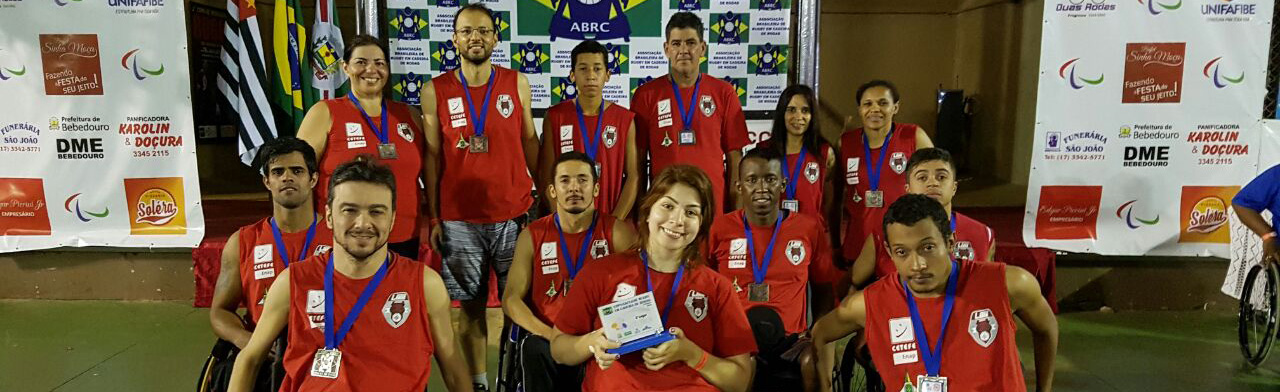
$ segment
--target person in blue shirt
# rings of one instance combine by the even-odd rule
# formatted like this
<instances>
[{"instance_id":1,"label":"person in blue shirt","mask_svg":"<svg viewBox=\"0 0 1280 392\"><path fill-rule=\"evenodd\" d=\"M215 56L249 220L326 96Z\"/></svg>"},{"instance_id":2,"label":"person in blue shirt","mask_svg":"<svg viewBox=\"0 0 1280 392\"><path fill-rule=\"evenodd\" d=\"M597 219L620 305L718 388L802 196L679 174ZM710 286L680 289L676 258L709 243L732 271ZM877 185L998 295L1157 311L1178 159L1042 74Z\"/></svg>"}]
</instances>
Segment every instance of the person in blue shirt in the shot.
<instances>
[{"instance_id":1,"label":"person in blue shirt","mask_svg":"<svg viewBox=\"0 0 1280 392\"><path fill-rule=\"evenodd\" d=\"M1277 231L1280 231L1280 226L1276 225L1280 220L1274 218L1280 215L1280 165L1276 165L1263 172L1238 192L1232 201L1233 208L1241 222L1252 231L1261 237L1263 245L1262 263L1266 265L1275 262L1280 256L1277 252ZM1268 224L1261 214L1263 210L1270 211L1273 217L1273 223Z\"/></svg>"}]
</instances>

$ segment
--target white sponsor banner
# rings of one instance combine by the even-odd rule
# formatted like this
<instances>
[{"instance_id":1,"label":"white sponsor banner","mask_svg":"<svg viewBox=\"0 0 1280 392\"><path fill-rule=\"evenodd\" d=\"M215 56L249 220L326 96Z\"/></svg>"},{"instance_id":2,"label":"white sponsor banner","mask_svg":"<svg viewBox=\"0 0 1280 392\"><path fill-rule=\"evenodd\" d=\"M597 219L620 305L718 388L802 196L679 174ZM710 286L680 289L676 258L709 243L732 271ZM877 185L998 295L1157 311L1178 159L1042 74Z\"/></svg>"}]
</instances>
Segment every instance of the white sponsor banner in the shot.
<instances>
[{"instance_id":1,"label":"white sponsor banner","mask_svg":"<svg viewBox=\"0 0 1280 392\"><path fill-rule=\"evenodd\" d=\"M0 64L0 170L0 253L69 246L195 247L203 237L204 225L196 165L184 7L184 2L172 0L46 1L0 1Z\"/></svg>"},{"instance_id":2,"label":"white sponsor banner","mask_svg":"<svg viewBox=\"0 0 1280 392\"><path fill-rule=\"evenodd\" d=\"M494 13L500 37L492 55L494 64L521 71L530 80L533 108L542 109L577 96L569 75L572 48L585 39L597 39L609 50L610 81L604 86L605 98L629 107L635 87L649 80L667 74L669 65L663 51L664 27L669 17L677 12L688 11L696 13L703 21L707 51L701 67L704 73L730 82L735 86L744 110L759 111L775 109L778 96L787 85L787 73L792 60L790 41L792 0L482 0ZM461 59L452 41L452 20L459 7L476 0L388 0L386 10L391 57L393 98L412 104L418 103L420 89L431 77L460 66Z\"/></svg>"},{"instance_id":3,"label":"white sponsor banner","mask_svg":"<svg viewBox=\"0 0 1280 392\"><path fill-rule=\"evenodd\" d=\"M1256 174L1263 131L1261 117L1273 1L1263 0L1220 1L1216 0L1048 0L1045 6L1035 133L1023 236L1028 246L1111 255L1227 255L1229 239L1228 210L1234 193Z\"/></svg>"}]
</instances>

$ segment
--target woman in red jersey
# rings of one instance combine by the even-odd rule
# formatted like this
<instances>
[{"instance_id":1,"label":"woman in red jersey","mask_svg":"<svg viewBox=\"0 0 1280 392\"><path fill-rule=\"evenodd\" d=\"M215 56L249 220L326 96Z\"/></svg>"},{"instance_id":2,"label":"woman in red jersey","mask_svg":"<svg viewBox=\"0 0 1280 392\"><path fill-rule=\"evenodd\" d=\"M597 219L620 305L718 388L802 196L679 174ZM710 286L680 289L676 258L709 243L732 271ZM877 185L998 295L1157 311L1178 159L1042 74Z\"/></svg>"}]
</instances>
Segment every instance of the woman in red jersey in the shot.
<instances>
[{"instance_id":1,"label":"woman in red jersey","mask_svg":"<svg viewBox=\"0 0 1280 392\"><path fill-rule=\"evenodd\" d=\"M557 320L551 355L561 364L576 365L593 358L596 366L588 366L583 391L639 391L662 390L697 391L747 391L754 366L751 357L756 351L752 331L730 282L703 264L705 257L702 253L716 209L709 179L700 169L685 165L675 165L667 169L655 180L653 188L641 203L639 228L640 248L598 260L584 267ZM652 292L664 325L677 338L656 346L624 355L609 354L605 350L618 347L618 343L607 340L597 310L599 306L643 294L643 289Z\"/></svg>"},{"instance_id":2,"label":"woman in red jersey","mask_svg":"<svg viewBox=\"0 0 1280 392\"><path fill-rule=\"evenodd\" d=\"M298 137L312 146L320 159L318 184L326 184L334 170L340 163L350 161L358 155L370 155L391 168L395 176L397 189L396 202L397 215L390 236L389 248L394 252L412 259L417 259L418 247L418 234L421 200L418 186L422 171L423 140L419 115L405 103L387 100L383 93L389 74L387 53L378 39L367 35L358 35L346 46L343 58L343 70L350 79L351 91L348 95L316 102L307 113L297 133ZM327 189L320 186L317 190L317 205L326 205Z\"/></svg>"}]
</instances>

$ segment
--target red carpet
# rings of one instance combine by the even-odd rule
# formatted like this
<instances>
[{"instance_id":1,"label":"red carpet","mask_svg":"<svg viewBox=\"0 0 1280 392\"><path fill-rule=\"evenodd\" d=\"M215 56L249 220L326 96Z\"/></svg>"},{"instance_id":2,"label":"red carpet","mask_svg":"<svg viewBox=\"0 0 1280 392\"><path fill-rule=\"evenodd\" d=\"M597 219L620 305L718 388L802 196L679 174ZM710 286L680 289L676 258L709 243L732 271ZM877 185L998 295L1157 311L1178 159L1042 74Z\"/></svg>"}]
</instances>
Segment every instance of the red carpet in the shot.
<instances>
[{"instance_id":1,"label":"red carpet","mask_svg":"<svg viewBox=\"0 0 1280 392\"><path fill-rule=\"evenodd\" d=\"M210 305L220 265L220 255L228 237L240 227L254 222L270 213L270 201L224 200L205 200L203 205L206 222L206 238L193 253L193 262L195 286L195 307L206 307ZM986 208L963 208L959 211L989 225L995 231L997 244L996 258L1000 261L1019 266L1029 271L1040 281L1042 292L1056 313L1057 309L1055 289L1055 254L1051 250L1039 248L1032 249L1025 246L1021 235L1024 212L1022 207L990 207ZM436 270L440 269L441 262L438 256L424 249L421 254ZM497 296L496 279L490 279L490 307L500 307Z\"/></svg>"}]
</instances>

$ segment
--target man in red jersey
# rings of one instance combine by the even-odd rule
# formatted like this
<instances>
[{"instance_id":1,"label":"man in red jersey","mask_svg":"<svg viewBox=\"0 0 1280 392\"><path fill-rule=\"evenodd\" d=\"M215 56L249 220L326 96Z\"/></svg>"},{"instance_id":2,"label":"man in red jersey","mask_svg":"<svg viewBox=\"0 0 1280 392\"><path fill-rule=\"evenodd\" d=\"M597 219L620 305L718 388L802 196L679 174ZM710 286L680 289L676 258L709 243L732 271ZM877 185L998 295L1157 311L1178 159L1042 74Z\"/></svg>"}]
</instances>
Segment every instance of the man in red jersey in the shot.
<instances>
[{"instance_id":1,"label":"man in red jersey","mask_svg":"<svg viewBox=\"0 0 1280 392\"><path fill-rule=\"evenodd\" d=\"M597 211L622 219L629 215L636 199L638 184L638 160L636 152L634 112L604 99L603 87L609 80L608 52L604 46L593 40L580 42L571 52L571 70L569 76L575 85L577 95L574 99L562 102L548 109L542 125L543 139L539 156L539 182L549 184L554 173L552 166L559 154L571 151L583 152L595 162L598 173L600 191L594 204ZM555 203L548 198L548 204Z\"/></svg>"},{"instance_id":2,"label":"man in red jersey","mask_svg":"<svg viewBox=\"0 0 1280 392\"><path fill-rule=\"evenodd\" d=\"M260 317L267 290L280 272L291 263L328 252L332 245L332 232L320 220L315 211L312 195L317 179L317 159L314 150L304 141L294 138L276 138L259 147L255 162L263 173L263 184L271 194L272 215L239 229L229 237L223 249L221 267L210 310L210 321L215 335L241 349L245 347ZM237 312L241 306L247 310L245 317L241 317Z\"/></svg>"},{"instance_id":3,"label":"man in red jersey","mask_svg":"<svg viewBox=\"0 0 1280 392\"><path fill-rule=\"evenodd\" d=\"M851 262L859 255L867 238L879 232L880 220L886 208L905 192L905 165L914 151L921 148L932 147L932 142L922 128L915 124L895 122L895 117L899 110L900 95L892 83L882 80L874 80L860 85L855 94L858 105L858 111L863 127L844 133L840 140L840 163L844 168L844 186L835 188L845 207L844 238L841 245L843 257Z\"/></svg>"},{"instance_id":4,"label":"man in red jersey","mask_svg":"<svg viewBox=\"0 0 1280 392\"><path fill-rule=\"evenodd\" d=\"M491 268L497 276L499 291L504 287L519 231L533 202L531 191L534 185L528 170L536 165L538 138L532 122L530 88L525 76L513 70L492 64L491 55L498 39L492 11L479 2L459 8L455 15L453 40L463 59L460 68L435 77L421 94L427 152L424 162L429 215L438 218L432 225L430 240L432 248L440 252L443 259L442 276L451 298L462 303L462 312L458 313L459 336L475 384L487 390L486 357L488 279Z\"/></svg>"},{"instance_id":5,"label":"man in red jersey","mask_svg":"<svg viewBox=\"0 0 1280 392\"><path fill-rule=\"evenodd\" d=\"M261 167L264 185L271 194L272 215L257 222L240 228L228 240L223 250L221 270L215 288L210 318L214 334L242 349L248 342L254 326L260 317L267 290L280 272L291 263L328 252L332 245L332 232L324 225L320 223L311 197L317 180L315 152L307 143L295 138L276 138L260 147L256 161ZM242 306L247 309L248 320L242 319L236 312Z\"/></svg>"},{"instance_id":6,"label":"man in red jersey","mask_svg":"<svg viewBox=\"0 0 1280 392\"><path fill-rule=\"evenodd\" d=\"M554 323L578 274L588 261L630 249L636 244L636 233L628 223L596 210L594 203L600 190L594 168L596 164L584 153L570 151L560 155L554 166L554 181L545 188L556 204L556 213L532 222L520 235L502 304L507 316L528 333L519 344L524 390L534 392L571 391L581 387L581 367L557 365L551 355L550 342L555 336Z\"/></svg>"},{"instance_id":7,"label":"man in red jersey","mask_svg":"<svg viewBox=\"0 0 1280 392\"><path fill-rule=\"evenodd\" d=\"M834 271L829 240L818 218L809 214L785 213L780 208L782 192L786 185L782 170L782 156L776 149L758 148L747 151L740 164L741 176L735 183L740 198L746 205L744 209L725 214L714 221L709 239L711 251L711 266L733 282L733 286L751 324L759 351L754 390L779 390L793 387L801 380L809 391L817 385L811 362L814 358L807 340L801 337L808 328L809 290L812 286L814 314L819 315L831 309L830 285L813 281Z\"/></svg>"},{"instance_id":8,"label":"man in red jersey","mask_svg":"<svg viewBox=\"0 0 1280 392\"><path fill-rule=\"evenodd\" d=\"M854 331L866 329L868 347L876 368L889 390L944 391L1021 391L1026 390L1015 339L1015 315L1029 327L1033 336L1037 391L1051 391L1058 335L1057 322L1034 277L1023 269L999 263L956 262L951 256L955 244L945 207L925 195L904 195L889 207L883 220L887 248L898 272L889 279L883 279L846 299L834 312L821 318L812 330L814 348L821 352L817 370L829 376L834 355L828 344ZM819 377L824 390L830 390L829 377Z\"/></svg>"},{"instance_id":9,"label":"man in red jersey","mask_svg":"<svg viewBox=\"0 0 1280 392\"><path fill-rule=\"evenodd\" d=\"M710 178L716 205L723 208L715 212L737 209L736 196L724 194L726 179L737 179L742 148L749 143L744 115L735 90L728 82L701 74L700 63L708 48L702 36L704 25L696 14L681 11L671 16L666 27L666 40L663 45L666 56L670 63L670 73L638 87L631 104L636 115L637 135L636 140L640 157L649 156L650 166L648 170L640 170L641 174L652 178L672 164L689 164L702 169Z\"/></svg>"},{"instance_id":10,"label":"man in red jersey","mask_svg":"<svg viewBox=\"0 0 1280 392\"><path fill-rule=\"evenodd\" d=\"M965 215L953 211L952 201L957 189L955 166L950 153L945 150L937 148L925 148L915 151L908 163L906 171L907 182L904 186L909 194L922 194L937 200L943 205L950 217L951 229L955 236L956 246L952 257L959 261L992 261L995 249L993 231L987 226ZM873 246L873 241L883 241L883 236L876 234L868 236L852 272L852 282L855 287L864 287L870 280L884 277L895 272L893 264L885 248Z\"/></svg>"},{"instance_id":11,"label":"man in red jersey","mask_svg":"<svg viewBox=\"0 0 1280 392\"><path fill-rule=\"evenodd\" d=\"M387 242L395 215L395 179L390 169L363 157L338 166L330 179L325 223L334 231L332 252L295 263L280 274L268 294L260 323L234 366L230 391L249 391L265 353L280 332L288 325L288 347L284 355L285 378L279 391L422 391L428 384L432 354L443 369L445 382L451 391L471 391L465 368L458 354L449 319L449 301L440 276L429 267L388 251Z\"/></svg>"}]
</instances>

